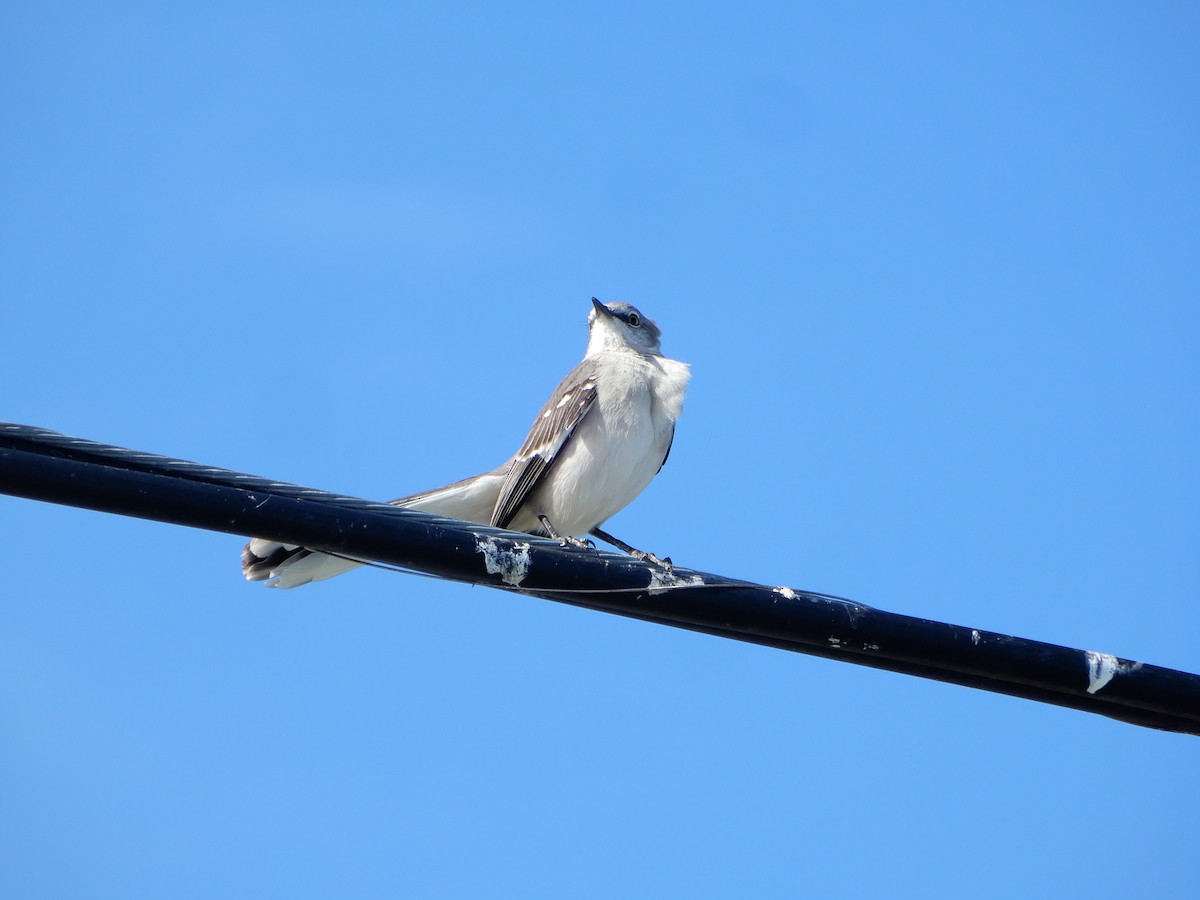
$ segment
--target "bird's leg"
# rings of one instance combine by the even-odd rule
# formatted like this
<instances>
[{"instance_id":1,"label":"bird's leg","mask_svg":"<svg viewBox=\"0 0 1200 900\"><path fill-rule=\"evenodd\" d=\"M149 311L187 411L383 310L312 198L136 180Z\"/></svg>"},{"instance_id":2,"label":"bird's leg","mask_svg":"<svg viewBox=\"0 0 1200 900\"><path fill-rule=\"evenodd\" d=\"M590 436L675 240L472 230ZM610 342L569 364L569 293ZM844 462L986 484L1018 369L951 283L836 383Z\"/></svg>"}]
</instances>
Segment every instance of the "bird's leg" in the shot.
<instances>
[{"instance_id":1,"label":"bird's leg","mask_svg":"<svg viewBox=\"0 0 1200 900\"><path fill-rule=\"evenodd\" d=\"M551 523L547 516L539 513L538 518L549 537L562 543L566 546L570 546L579 549L595 550L595 544L589 540L582 540L569 535L560 535Z\"/></svg>"},{"instance_id":2,"label":"bird's leg","mask_svg":"<svg viewBox=\"0 0 1200 900\"><path fill-rule=\"evenodd\" d=\"M669 572L672 571L672 563L670 558L660 558L653 554L638 550L597 527L591 530L591 535L615 547L637 559L657 565Z\"/></svg>"}]
</instances>

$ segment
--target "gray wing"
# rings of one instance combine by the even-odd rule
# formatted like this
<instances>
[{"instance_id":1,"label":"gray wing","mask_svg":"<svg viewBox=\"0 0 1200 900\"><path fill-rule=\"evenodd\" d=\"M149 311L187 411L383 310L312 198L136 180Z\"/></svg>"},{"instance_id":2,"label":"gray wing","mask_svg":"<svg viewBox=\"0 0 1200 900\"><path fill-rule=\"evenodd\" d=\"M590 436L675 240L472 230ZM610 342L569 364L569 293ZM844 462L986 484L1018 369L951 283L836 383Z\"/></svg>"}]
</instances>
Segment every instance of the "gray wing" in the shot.
<instances>
[{"instance_id":1,"label":"gray wing","mask_svg":"<svg viewBox=\"0 0 1200 900\"><path fill-rule=\"evenodd\" d=\"M559 384L538 415L524 443L514 458L500 491L491 524L501 528L508 527L528 498L549 473L558 455L575 429L590 411L596 399L596 368L594 362L585 359Z\"/></svg>"},{"instance_id":2,"label":"gray wing","mask_svg":"<svg viewBox=\"0 0 1200 900\"><path fill-rule=\"evenodd\" d=\"M673 424L670 436L668 440L668 444L662 461L656 473L660 472L666 463L670 453L675 433L675 427Z\"/></svg>"}]
</instances>

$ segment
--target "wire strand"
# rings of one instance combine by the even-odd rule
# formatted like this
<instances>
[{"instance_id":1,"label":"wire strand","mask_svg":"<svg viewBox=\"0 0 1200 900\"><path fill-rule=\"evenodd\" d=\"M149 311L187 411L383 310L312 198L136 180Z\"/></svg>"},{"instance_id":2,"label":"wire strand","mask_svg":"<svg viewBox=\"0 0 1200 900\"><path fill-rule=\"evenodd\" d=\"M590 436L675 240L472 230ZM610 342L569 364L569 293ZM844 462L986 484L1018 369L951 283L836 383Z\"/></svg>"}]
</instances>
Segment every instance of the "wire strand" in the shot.
<instances>
[{"instance_id":1,"label":"wire strand","mask_svg":"<svg viewBox=\"0 0 1200 900\"><path fill-rule=\"evenodd\" d=\"M884 611L833 595L762 585L675 566L670 579L652 563L608 553L573 551L552 540L459 521L180 460L113 447L24 426L0 423L0 493L239 535L254 535L388 570L516 592L721 637L845 661L1087 711L1144 726L1200 735L1200 676L1113 656Z\"/></svg>"}]
</instances>

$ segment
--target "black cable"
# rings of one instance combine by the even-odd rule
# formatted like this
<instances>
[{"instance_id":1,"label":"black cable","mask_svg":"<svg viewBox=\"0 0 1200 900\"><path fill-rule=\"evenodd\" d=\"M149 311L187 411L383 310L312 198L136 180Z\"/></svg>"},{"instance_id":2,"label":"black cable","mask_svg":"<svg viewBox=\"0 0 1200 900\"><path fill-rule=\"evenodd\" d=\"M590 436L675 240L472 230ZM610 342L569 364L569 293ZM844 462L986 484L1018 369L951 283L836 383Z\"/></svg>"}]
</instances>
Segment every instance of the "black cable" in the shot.
<instances>
[{"instance_id":1,"label":"black cable","mask_svg":"<svg viewBox=\"0 0 1200 900\"><path fill-rule=\"evenodd\" d=\"M1200 676L1096 653L891 613L827 595L786 588L774 588L677 567L670 571L626 556L566 548L551 540L482 526L198 464L77 439L36 428L0 423L0 493L247 536L251 535L462 582L486 585L652 622L1071 707L1154 728L1200 735Z\"/></svg>"}]
</instances>

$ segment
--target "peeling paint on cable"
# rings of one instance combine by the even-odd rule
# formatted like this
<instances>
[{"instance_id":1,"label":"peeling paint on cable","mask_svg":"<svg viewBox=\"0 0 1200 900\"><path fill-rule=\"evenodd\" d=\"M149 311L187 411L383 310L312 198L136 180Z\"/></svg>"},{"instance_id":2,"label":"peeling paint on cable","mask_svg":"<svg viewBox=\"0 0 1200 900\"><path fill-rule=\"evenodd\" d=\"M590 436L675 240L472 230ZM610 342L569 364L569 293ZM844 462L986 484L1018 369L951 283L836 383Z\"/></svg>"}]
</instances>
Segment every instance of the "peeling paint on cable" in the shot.
<instances>
[{"instance_id":1,"label":"peeling paint on cable","mask_svg":"<svg viewBox=\"0 0 1200 900\"><path fill-rule=\"evenodd\" d=\"M492 575L499 574L504 583L514 586L519 586L528 573L530 565L530 543L514 542L492 537L476 537L476 549L483 554L487 573Z\"/></svg>"}]
</instances>

